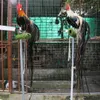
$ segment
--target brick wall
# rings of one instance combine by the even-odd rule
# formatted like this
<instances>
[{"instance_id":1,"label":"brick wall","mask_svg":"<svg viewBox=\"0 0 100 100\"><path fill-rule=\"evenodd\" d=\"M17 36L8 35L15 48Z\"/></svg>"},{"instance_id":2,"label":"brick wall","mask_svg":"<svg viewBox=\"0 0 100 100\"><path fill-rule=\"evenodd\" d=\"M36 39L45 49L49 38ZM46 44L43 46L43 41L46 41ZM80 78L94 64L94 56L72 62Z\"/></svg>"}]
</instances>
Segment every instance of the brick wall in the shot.
<instances>
[{"instance_id":1,"label":"brick wall","mask_svg":"<svg viewBox=\"0 0 100 100\"><path fill-rule=\"evenodd\" d=\"M34 49L34 66L37 68L41 67L42 68L64 68L71 67L68 65L72 65L70 64L72 63L67 61L68 57L68 41L60 42L56 41L58 42L52 43L54 42L50 43L51 42L45 43L37 43L37 51L36 53ZM82 65L85 68L87 68L87 70L95 71L100 69L100 43L99 41L89 41L86 47L86 50L83 58ZM76 43L75 45L75 53L76 51Z\"/></svg>"}]
</instances>

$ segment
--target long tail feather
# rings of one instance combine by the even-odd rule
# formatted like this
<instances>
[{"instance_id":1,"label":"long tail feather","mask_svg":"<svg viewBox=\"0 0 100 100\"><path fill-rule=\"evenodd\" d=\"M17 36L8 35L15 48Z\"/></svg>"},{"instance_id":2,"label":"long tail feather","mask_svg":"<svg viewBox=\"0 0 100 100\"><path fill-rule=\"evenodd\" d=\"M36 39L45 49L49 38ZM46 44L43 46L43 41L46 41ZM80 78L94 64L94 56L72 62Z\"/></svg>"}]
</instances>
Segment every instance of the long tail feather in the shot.
<instances>
[{"instance_id":1,"label":"long tail feather","mask_svg":"<svg viewBox=\"0 0 100 100\"><path fill-rule=\"evenodd\" d=\"M29 60L28 58L30 64L31 72L31 84L30 84L32 87L33 77L33 70L34 66L33 57L33 48L34 48L36 53L37 49L37 45L34 43L39 40L40 34L38 26L33 23L28 26L29 28L27 28L31 30L29 30L32 36L31 39L28 40L28 52L29 58L28 56ZM31 27L29 27L29 26L30 26Z\"/></svg>"},{"instance_id":2,"label":"long tail feather","mask_svg":"<svg viewBox=\"0 0 100 100\"><path fill-rule=\"evenodd\" d=\"M81 83L82 79L81 81L83 74L82 76L83 72L82 71L83 69L81 65L81 61L84 55L86 47L86 45L89 39L90 35L90 29L88 23L85 21L83 21L83 22L80 33L81 33L81 39L79 39L77 47L76 57L75 60L76 58L75 62L77 71L77 86L79 90L81 86Z\"/></svg>"}]
</instances>

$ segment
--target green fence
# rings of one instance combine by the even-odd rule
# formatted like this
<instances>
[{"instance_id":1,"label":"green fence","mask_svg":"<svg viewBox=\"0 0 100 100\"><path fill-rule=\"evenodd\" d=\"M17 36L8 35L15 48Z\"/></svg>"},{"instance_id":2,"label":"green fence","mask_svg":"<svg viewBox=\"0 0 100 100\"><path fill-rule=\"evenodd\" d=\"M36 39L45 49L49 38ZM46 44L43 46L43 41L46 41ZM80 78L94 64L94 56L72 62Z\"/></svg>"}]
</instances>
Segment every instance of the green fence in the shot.
<instances>
[{"instance_id":1,"label":"green fence","mask_svg":"<svg viewBox=\"0 0 100 100\"><path fill-rule=\"evenodd\" d=\"M60 38L62 37L58 35L58 31L60 28L60 22L59 24L55 24L55 21L56 17L30 17L30 21L31 20L36 24L37 24L40 30L40 38L43 39L51 39ZM90 27L91 37L93 37L100 34L100 19L98 18L99 19L95 18L84 18L89 24ZM64 38L68 38L68 34L64 33ZM14 18L13 21L13 23L16 23L16 18Z\"/></svg>"}]
</instances>

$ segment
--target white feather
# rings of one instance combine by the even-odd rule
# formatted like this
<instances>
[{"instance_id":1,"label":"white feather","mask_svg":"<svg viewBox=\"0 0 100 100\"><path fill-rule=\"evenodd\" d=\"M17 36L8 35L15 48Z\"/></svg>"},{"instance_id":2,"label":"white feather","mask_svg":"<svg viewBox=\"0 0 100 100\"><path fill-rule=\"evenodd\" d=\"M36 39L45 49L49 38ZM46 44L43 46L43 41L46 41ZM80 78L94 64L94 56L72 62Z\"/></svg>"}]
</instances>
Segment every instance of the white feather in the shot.
<instances>
[{"instance_id":1,"label":"white feather","mask_svg":"<svg viewBox=\"0 0 100 100\"><path fill-rule=\"evenodd\" d=\"M80 16L78 14L73 12L72 10L68 10L67 12L67 16L71 17L78 16Z\"/></svg>"}]
</instances>

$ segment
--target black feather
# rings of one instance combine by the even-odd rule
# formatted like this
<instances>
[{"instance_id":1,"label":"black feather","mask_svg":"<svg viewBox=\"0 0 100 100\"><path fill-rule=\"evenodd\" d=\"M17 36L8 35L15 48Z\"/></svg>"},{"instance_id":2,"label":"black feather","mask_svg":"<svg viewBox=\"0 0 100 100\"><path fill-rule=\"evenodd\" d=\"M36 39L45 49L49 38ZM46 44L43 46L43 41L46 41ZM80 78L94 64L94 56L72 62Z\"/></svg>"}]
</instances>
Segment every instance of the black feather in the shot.
<instances>
[{"instance_id":1,"label":"black feather","mask_svg":"<svg viewBox=\"0 0 100 100\"><path fill-rule=\"evenodd\" d=\"M79 20L79 18L75 16L74 18L70 17L67 17L67 22L72 26L75 28L79 28L80 24L78 24L77 25L76 20Z\"/></svg>"},{"instance_id":2,"label":"black feather","mask_svg":"<svg viewBox=\"0 0 100 100\"><path fill-rule=\"evenodd\" d=\"M39 40L40 34L40 32L38 26L32 22L27 18L25 16L23 17L17 17L17 23L21 28L22 30L27 32L31 34L31 37L28 41L28 45L27 49L28 53L28 64L31 69L31 85L32 87L33 75L33 46L36 48L37 47L35 43L35 42Z\"/></svg>"},{"instance_id":3,"label":"black feather","mask_svg":"<svg viewBox=\"0 0 100 100\"><path fill-rule=\"evenodd\" d=\"M82 76L83 72L83 69L81 65L81 62L85 52L86 46L87 43L90 37L90 28L87 22L83 20L82 23L82 24L80 32L81 38L80 37L77 45L77 50L75 59L75 63L77 74L77 83L78 91L81 87L82 83L82 78L83 74Z\"/></svg>"}]
</instances>

